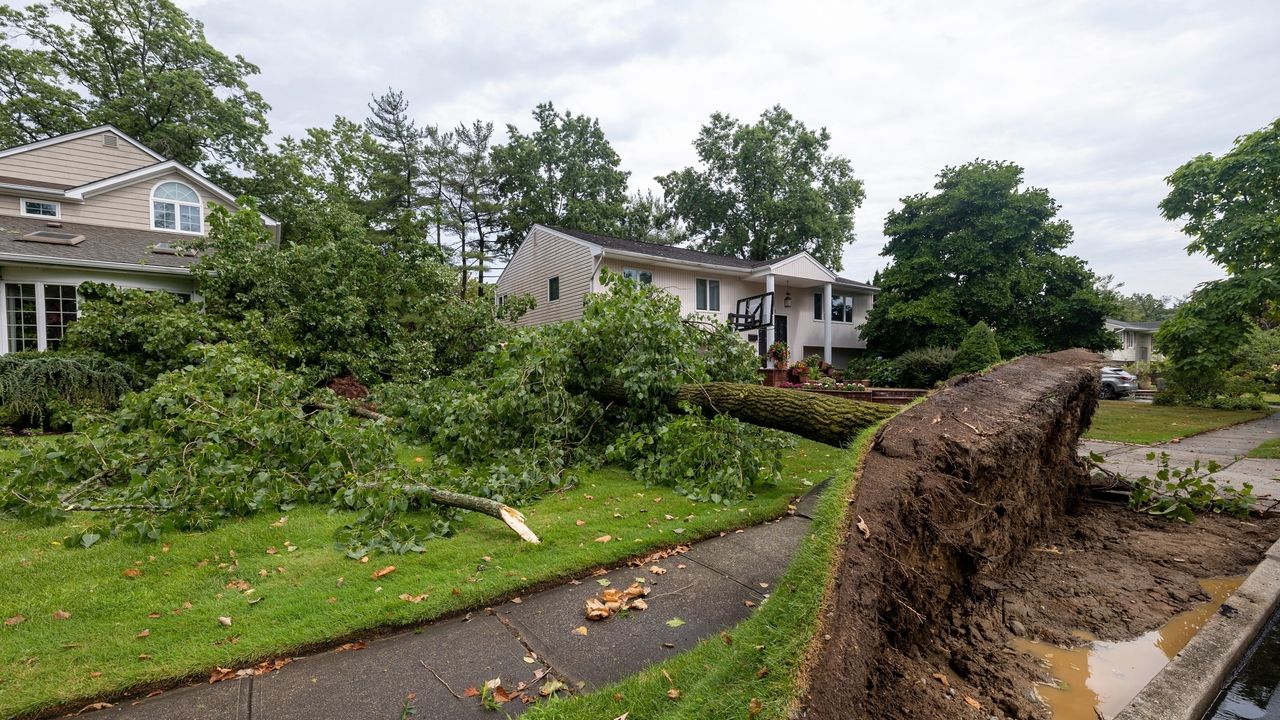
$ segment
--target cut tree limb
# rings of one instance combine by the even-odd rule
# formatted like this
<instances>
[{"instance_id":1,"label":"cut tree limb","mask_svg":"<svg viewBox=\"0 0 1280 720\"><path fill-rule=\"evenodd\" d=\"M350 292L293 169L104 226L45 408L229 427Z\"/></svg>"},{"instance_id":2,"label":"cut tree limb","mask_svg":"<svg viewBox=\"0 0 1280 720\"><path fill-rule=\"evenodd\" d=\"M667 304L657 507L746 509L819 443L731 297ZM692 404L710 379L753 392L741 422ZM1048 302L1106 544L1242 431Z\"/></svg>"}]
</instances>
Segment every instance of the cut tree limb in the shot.
<instances>
[{"instance_id":1,"label":"cut tree limb","mask_svg":"<svg viewBox=\"0 0 1280 720\"><path fill-rule=\"evenodd\" d=\"M540 542L536 534L527 526L525 517L518 510L502 503L486 498L455 492L424 484L412 484L406 485L396 484L395 486L411 494L424 495L434 503L479 512L500 519L525 541L535 544ZM380 487L381 483L360 483L364 487Z\"/></svg>"}]
</instances>

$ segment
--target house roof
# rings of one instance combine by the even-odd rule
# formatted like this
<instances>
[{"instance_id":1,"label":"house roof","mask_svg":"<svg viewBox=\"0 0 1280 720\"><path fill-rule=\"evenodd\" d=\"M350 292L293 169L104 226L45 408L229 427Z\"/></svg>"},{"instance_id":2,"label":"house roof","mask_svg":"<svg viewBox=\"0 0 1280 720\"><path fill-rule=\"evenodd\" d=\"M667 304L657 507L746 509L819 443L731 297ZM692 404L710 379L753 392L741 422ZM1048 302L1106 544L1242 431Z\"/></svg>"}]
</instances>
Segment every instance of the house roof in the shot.
<instances>
[{"instance_id":1,"label":"house roof","mask_svg":"<svg viewBox=\"0 0 1280 720\"><path fill-rule=\"evenodd\" d=\"M1121 329L1130 330L1153 332L1159 329L1163 321L1143 322L1133 322L1125 321L1109 318L1104 321Z\"/></svg>"},{"instance_id":2,"label":"house roof","mask_svg":"<svg viewBox=\"0 0 1280 720\"><path fill-rule=\"evenodd\" d=\"M763 260L751 260L669 245L660 244L596 234L559 226L545 225L549 229L608 249L645 255L666 260L718 266L743 271L755 270L769 266L795 256L795 255ZM877 290L874 286L838 276L831 272L834 283L862 289Z\"/></svg>"},{"instance_id":3,"label":"house roof","mask_svg":"<svg viewBox=\"0 0 1280 720\"><path fill-rule=\"evenodd\" d=\"M117 228L85 224L60 222L51 228L48 219L0 216L0 262L7 261L148 272L185 274L198 257L153 252L152 248L158 243L169 243L179 246L190 246L195 238L189 235ZM18 238L40 230L80 235L85 239L77 245L62 245L23 241Z\"/></svg>"}]
</instances>

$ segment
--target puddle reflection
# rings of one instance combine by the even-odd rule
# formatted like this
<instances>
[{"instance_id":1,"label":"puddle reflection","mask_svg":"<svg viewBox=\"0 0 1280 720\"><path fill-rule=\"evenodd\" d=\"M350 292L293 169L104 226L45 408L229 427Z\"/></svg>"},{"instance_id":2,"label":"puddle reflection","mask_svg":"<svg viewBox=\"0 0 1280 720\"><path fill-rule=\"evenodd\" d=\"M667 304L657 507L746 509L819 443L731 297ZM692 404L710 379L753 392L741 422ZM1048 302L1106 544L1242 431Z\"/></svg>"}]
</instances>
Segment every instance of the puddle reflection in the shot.
<instances>
[{"instance_id":1,"label":"puddle reflection","mask_svg":"<svg viewBox=\"0 0 1280 720\"><path fill-rule=\"evenodd\" d=\"M1052 710L1054 720L1094 720L1113 717L1177 654L1241 583L1244 577L1204 579L1199 584L1212 599L1176 616L1160 628L1128 641L1116 642L1098 641L1087 633L1076 633L1077 637L1090 644L1068 649L1020 638L1014 638L1013 647L1046 662L1050 667L1050 673L1058 682L1057 686L1038 686L1037 691Z\"/></svg>"}]
</instances>

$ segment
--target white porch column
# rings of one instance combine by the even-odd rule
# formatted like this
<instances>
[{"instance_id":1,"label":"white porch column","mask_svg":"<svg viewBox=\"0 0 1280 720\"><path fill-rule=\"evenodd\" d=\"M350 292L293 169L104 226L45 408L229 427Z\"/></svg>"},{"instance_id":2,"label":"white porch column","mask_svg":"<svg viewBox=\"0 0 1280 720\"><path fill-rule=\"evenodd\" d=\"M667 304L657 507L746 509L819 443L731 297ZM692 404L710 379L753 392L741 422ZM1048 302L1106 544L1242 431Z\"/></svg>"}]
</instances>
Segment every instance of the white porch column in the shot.
<instances>
[{"instance_id":1,"label":"white porch column","mask_svg":"<svg viewBox=\"0 0 1280 720\"><path fill-rule=\"evenodd\" d=\"M763 319L769 323L766 332L766 351L771 348L775 341L775 329L772 316ZM765 275L765 289L767 293L773 293L775 289L774 275L772 273ZM767 359L766 367L773 368L774 366L772 359ZM772 307L768 309L772 312Z\"/></svg>"},{"instance_id":2,"label":"white porch column","mask_svg":"<svg viewBox=\"0 0 1280 720\"><path fill-rule=\"evenodd\" d=\"M823 350L823 358L826 363L831 364L832 358L832 283L825 283L823 289L823 300L824 306L822 314L824 343Z\"/></svg>"}]
</instances>

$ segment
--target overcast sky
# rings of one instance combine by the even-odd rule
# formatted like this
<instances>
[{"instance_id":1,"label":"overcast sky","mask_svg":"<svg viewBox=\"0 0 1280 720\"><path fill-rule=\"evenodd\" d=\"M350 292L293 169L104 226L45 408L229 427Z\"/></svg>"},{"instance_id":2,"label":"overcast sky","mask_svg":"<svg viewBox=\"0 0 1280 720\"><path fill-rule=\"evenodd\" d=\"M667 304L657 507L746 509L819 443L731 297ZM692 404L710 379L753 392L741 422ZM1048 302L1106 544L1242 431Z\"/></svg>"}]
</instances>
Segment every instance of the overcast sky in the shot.
<instances>
[{"instance_id":1,"label":"overcast sky","mask_svg":"<svg viewBox=\"0 0 1280 720\"><path fill-rule=\"evenodd\" d=\"M930 190L939 169L979 157L1018 162L1032 185L1047 187L1076 231L1071 249L1101 274L1114 274L1127 291L1179 296L1220 274L1208 261L1185 255L1186 238L1157 212L1167 174L1199 153L1226 151L1234 138L1280 117L1280 1L966 2L627 2L544 0L525 2L430 2L315 0L178 0L205 24L212 43L226 53L240 53L262 69L252 83L273 107L269 120L277 137L328 123L336 113L362 119L371 93L391 86L405 91L419 122L449 126L478 117L531 130L530 111L540 100L598 118L630 174L632 189L654 188L653 176L695 163L692 138L714 110L752 121L767 107L780 103L809 125L829 128L833 151L849 158L868 195L857 217L857 240L844 253L845 275L866 280L888 260L880 256L884 218L903 196Z\"/></svg>"}]
</instances>

